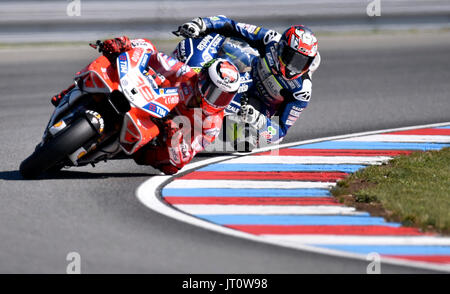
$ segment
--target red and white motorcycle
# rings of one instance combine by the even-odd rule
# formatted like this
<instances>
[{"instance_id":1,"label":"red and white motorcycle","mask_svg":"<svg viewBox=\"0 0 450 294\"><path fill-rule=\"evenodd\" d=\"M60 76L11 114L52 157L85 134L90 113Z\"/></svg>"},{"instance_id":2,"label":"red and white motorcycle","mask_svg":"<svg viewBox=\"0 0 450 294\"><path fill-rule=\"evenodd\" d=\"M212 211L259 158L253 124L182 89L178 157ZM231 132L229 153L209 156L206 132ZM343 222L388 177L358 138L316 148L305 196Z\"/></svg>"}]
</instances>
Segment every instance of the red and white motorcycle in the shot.
<instances>
[{"instance_id":1,"label":"red and white motorcycle","mask_svg":"<svg viewBox=\"0 0 450 294\"><path fill-rule=\"evenodd\" d=\"M75 87L69 92L65 96L54 111L46 128L41 142L32 154L21 163L20 172L24 178L34 178L47 171L57 171L66 166L81 166L123 156L130 156L146 144L156 142L160 131L160 123L179 102L178 88L159 88L151 76L146 74L146 69L151 53L144 49L137 47L118 56L114 65L104 56L99 57L75 75Z\"/></svg>"}]
</instances>

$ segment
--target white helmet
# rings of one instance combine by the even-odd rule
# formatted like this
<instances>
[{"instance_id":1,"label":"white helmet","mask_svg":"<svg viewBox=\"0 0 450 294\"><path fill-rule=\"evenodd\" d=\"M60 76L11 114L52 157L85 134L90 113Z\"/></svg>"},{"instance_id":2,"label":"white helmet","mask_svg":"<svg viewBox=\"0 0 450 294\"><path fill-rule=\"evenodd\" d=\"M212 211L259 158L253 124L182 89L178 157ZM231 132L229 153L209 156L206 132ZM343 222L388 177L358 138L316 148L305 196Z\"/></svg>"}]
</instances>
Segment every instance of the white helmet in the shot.
<instances>
[{"instance_id":1,"label":"white helmet","mask_svg":"<svg viewBox=\"0 0 450 294\"><path fill-rule=\"evenodd\" d=\"M240 77L239 72L236 66L230 62L224 59L214 59L206 64L202 69L199 75L198 86L203 101L207 103L206 108L211 108L209 112L216 112L227 107L239 89L240 83Z\"/></svg>"}]
</instances>

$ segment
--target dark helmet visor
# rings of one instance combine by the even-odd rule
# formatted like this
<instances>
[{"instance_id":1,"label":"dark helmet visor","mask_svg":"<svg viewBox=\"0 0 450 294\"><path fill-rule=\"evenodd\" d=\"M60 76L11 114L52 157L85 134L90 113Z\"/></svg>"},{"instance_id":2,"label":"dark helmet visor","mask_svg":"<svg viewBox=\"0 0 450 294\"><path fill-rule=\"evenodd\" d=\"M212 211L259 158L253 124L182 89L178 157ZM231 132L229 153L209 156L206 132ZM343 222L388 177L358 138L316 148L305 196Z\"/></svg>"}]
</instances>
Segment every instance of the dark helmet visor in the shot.
<instances>
[{"instance_id":1,"label":"dark helmet visor","mask_svg":"<svg viewBox=\"0 0 450 294\"><path fill-rule=\"evenodd\" d=\"M314 58L315 57L310 57L303 54L293 49L289 46L287 46L280 44L280 48L281 54L279 55L282 63L286 66L286 77L291 78L299 74L308 70Z\"/></svg>"}]
</instances>

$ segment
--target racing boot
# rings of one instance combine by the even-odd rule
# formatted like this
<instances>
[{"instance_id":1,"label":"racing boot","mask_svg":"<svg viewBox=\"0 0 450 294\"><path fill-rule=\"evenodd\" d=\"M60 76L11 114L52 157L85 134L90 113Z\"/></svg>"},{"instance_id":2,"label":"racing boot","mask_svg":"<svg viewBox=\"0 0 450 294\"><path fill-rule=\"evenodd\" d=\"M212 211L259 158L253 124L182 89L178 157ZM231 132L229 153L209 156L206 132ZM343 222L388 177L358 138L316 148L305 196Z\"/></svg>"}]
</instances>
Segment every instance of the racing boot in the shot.
<instances>
[{"instance_id":1,"label":"racing boot","mask_svg":"<svg viewBox=\"0 0 450 294\"><path fill-rule=\"evenodd\" d=\"M144 146L139 150L135 153L132 156L135 162L139 165L149 165L161 171L167 175L171 175L176 173L180 170L176 166L172 165L168 159L169 157L168 151L166 146Z\"/></svg>"},{"instance_id":2,"label":"racing boot","mask_svg":"<svg viewBox=\"0 0 450 294\"><path fill-rule=\"evenodd\" d=\"M64 96L75 87L75 84L72 84L72 85L58 94L57 94L51 98L51 103L56 107L57 107Z\"/></svg>"}]
</instances>

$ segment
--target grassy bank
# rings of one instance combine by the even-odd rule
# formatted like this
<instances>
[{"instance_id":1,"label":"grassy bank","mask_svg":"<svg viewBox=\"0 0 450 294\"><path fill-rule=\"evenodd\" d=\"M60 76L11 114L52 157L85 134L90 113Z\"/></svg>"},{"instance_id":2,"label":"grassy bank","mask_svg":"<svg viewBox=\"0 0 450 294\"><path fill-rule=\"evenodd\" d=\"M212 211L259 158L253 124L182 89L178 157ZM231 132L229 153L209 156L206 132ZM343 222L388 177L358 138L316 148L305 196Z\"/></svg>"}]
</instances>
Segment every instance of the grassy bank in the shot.
<instances>
[{"instance_id":1,"label":"grassy bank","mask_svg":"<svg viewBox=\"0 0 450 294\"><path fill-rule=\"evenodd\" d=\"M341 202L368 211L373 215L383 216L390 221L400 222L406 226L415 226L427 231L435 231L445 234L450 234L450 148L445 148L440 151L416 152L408 156L400 156L380 166L371 166L357 172L339 182L332 192Z\"/></svg>"}]
</instances>

